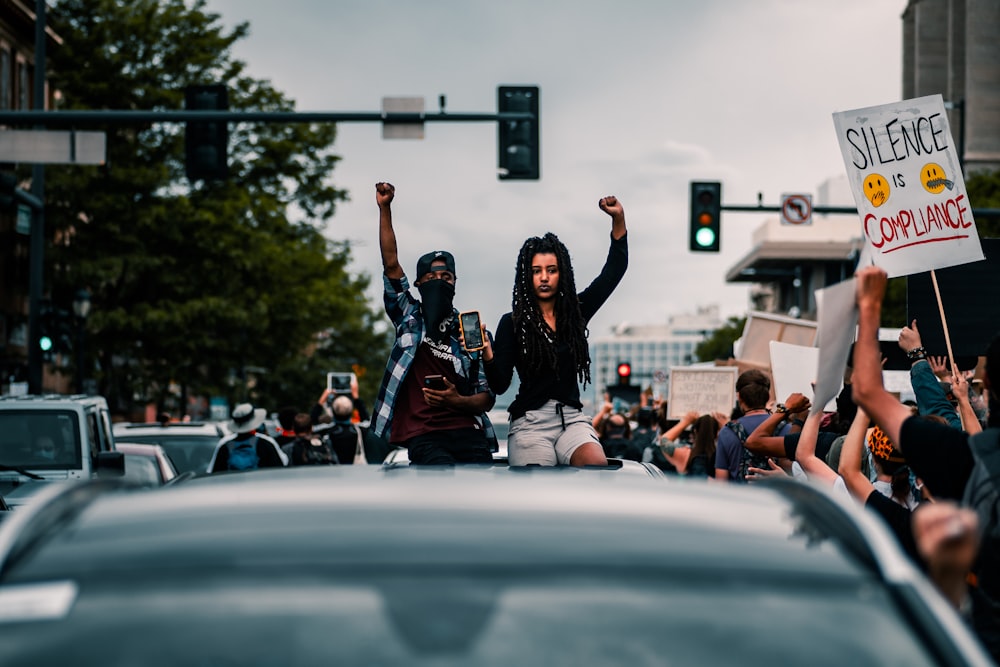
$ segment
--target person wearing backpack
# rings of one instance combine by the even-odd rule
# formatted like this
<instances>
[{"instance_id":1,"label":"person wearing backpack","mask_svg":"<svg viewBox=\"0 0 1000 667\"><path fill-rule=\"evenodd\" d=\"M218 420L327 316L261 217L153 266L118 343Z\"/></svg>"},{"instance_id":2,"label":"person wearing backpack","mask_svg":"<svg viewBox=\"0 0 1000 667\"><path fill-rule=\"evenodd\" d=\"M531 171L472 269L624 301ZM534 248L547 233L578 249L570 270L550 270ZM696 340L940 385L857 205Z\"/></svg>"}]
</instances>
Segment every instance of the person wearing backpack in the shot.
<instances>
[{"instance_id":1,"label":"person wearing backpack","mask_svg":"<svg viewBox=\"0 0 1000 667\"><path fill-rule=\"evenodd\" d=\"M738 404L743 415L726 424L719 432L715 456L715 471L714 478L719 481L747 482L746 476L749 468L769 469L769 457L754 454L745 448L744 444L751 433L771 415L766 406L770 398L771 383L769 376L761 370L751 369L740 374L735 385ZM788 428L787 423L778 434L783 436ZM785 412L784 404L778 404L777 411Z\"/></svg>"},{"instance_id":2,"label":"person wearing backpack","mask_svg":"<svg viewBox=\"0 0 1000 667\"><path fill-rule=\"evenodd\" d=\"M262 467L283 467L287 465L287 458L273 438L263 433L256 432L264 423L266 416L266 409L255 409L251 403L242 403L234 408L228 427L231 433L221 439L207 467L207 472L211 473L252 470Z\"/></svg>"},{"instance_id":3,"label":"person wearing backpack","mask_svg":"<svg viewBox=\"0 0 1000 667\"><path fill-rule=\"evenodd\" d=\"M331 405L334 421L328 425L324 425L314 430L332 450L340 464L364 464L369 463L369 458L366 448L366 440L360 426L352 421L354 405L350 397L342 395L336 397ZM375 463L382 460L377 457L373 456L371 462Z\"/></svg>"},{"instance_id":4,"label":"person wearing backpack","mask_svg":"<svg viewBox=\"0 0 1000 667\"><path fill-rule=\"evenodd\" d=\"M970 572L973 583L965 592L943 591L950 599L955 600L986 649L1000 664L1000 403L996 389L1000 391L1000 333L995 336L986 349L984 386L990 402L986 429L974 434L943 424L922 420L884 388L878 331L888 277L884 269L868 265L856 272L857 340L854 346L852 388L854 400L879 426L891 442L897 445L913 472L920 478L937 501L950 501L975 511L978 519L979 550ZM956 371L952 380L956 391L968 391L968 385L960 371ZM927 352L920 347L909 355L914 362L926 356ZM970 425L973 431L979 431L978 422ZM956 529L956 541L964 534Z\"/></svg>"},{"instance_id":5,"label":"person wearing backpack","mask_svg":"<svg viewBox=\"0 0 1000 667\"><path fill-rule=\"evenodd\" d=\"M294 418L293 423L294 439L282 448L288 456L290 466L311 465L333 465L339 463L339 459L327 440L319 437L314 434L310 415L306 413L298 413Z\"/></svg>"}]
</instances>

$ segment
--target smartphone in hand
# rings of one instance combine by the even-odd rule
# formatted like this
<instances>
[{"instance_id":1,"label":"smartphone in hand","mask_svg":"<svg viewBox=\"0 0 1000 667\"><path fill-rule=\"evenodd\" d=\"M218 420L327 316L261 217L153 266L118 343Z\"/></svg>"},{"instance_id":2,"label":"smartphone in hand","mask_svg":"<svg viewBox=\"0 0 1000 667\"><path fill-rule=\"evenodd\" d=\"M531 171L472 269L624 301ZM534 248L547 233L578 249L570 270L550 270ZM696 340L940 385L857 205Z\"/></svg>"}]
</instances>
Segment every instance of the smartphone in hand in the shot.
<instances>
[{"instance_id":1,"label":"smartphone in hand","mask_svg":"<svg viewBox=\"0 0 1000 667\"><path fill-rule=\"evenodd\" d=\"M439 390L444 390L447 388L442 375L429 375L424 377L424 386L430 389Z\"/></svg>"},{"instance_id":2,"label":"smartphone in hand","mask_svg":"<svg viewBox=\"0 0 1000 667\"><path fill-rule=\"evenodd\" d=\"M460 328L466 351L478 351L485 347L484 335L482 329L480 315L478 311L468 311L460 313Z\"/></svg>"}]
</instances>

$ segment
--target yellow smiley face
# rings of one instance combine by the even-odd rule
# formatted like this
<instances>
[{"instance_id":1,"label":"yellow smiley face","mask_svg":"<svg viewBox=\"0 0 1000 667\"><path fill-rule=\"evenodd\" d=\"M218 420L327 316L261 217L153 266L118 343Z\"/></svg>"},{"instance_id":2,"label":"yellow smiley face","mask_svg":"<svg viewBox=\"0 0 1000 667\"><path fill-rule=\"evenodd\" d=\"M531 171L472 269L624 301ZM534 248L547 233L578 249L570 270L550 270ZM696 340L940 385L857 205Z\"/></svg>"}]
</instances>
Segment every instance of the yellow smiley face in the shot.
<instances>
[{"instance_id":1,"label":"yellow smiley face","mask_svg":"<svg viewBox=\"0 0 1000 667\"><path fill-rule=\"evenodd\" d=\"M876 207L883 205L888 200L890 192L890 187L887 180L881 175L873 172L864 179L863 186L865 197Z\"/></svg>"},{"instance_id":2,"label":"yellow smiley face","mask_svg":"<svg viewBox=\"0 0 1000 667\"><path fill-rule=\"evenodd\" d=\"M920 176L921 183L925 190L933 194L940 194L946 187L950 190L954 188L954 183L950 180L948 180L942 167L935 163L928 163L921 169Z\"/></svg>"}]
</instances>

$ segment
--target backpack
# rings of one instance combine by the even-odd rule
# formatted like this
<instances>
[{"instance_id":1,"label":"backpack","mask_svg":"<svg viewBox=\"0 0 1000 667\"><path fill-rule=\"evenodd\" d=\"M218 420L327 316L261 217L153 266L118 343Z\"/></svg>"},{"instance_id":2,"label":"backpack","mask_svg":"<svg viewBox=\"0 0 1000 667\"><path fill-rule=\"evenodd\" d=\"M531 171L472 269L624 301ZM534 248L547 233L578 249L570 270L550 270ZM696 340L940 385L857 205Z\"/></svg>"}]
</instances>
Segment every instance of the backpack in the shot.
<instances>
[{"instance_id":1,"label":"backpack","mask_svg":"<svg viewBox=\"0 0 1000 667\"><path fill-rule=\"evenodd\" d=\"M229 450L228 470L253 470L258 468L259 462L259 457L257 451L258 436L254 435L246 440L233 440L226 443Z\"/></svg>"},{"instance_id":2,"label":"backpack","mask_svg":"<svg viewBox=\"0 0 1000 667\"><path fill-rule=\"evenodd\" d=\"M297 444L301 449L301 457L292 463L296 465L327 465L339 463L338 457L332 449L327 441L316 438L311 439L298 439Z\"/></svg>"},{"instance_id":3,"label":"backpack","mask_svg":"<svg viewBox=\"0 0 1000 667\"><path fill-rule=\"evenodd\" d=\"M360 428L353 424L336 423L333 427L325 431L323 435L324 442L328 444L332 449L339 462L343 464L366 463L364 459L364 448Z\"/></svg>"},{"instance_id":4,"label":"backpack","mask_svg":"<svg viewBox=\"0 0 1000 667\"><path fill-rule=\"evenodd\" d=\"M769 469L768 461L769 457L762 455L755 454L746 448L744 444L750 435L739 421L731 421L725 425L732 430L738 437L742 446L742 451L741 458L738 470L737 481L742 483L746 483L746 476L750 467Z\"/></svg>"}]
</instances>

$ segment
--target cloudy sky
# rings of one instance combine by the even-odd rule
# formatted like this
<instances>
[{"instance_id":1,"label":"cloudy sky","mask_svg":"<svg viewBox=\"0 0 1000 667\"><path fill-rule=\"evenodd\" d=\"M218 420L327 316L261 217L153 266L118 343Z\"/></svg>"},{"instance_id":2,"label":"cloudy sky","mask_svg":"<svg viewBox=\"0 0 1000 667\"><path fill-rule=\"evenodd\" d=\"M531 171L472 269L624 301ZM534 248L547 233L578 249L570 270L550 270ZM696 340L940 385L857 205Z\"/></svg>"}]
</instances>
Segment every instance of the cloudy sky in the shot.
<instances>
[{"instance_id":1,"label":"cloudy sky","mask_svg":"<svg viewBox=\"0 0 1000 667\"><path fill-rule=\"evenodd\" d=\"M374 184L383 179L396 185L394 218L402 264L411 280L419 254L437 248L453 250L457 259L457 308L480 310L490 329L509 308L515 260L523 239L553 231L570 247L578 285L585 285L598 271L606 254L611 220L597 208L599 197L614 193L624 204L629 231L630 265L622 284L591 323L591 337L606 334L617 322L662 323L672 316L717 303L723 317L746 314L747 285L726 285L724 273L750 250L751 232L772 214L724 212L720 254L691 254L687 249L688 187L691 180L722 180L724 204L729 205L779 204L782 193L814 193L822 182L845 173L831 113L897 101L901 94L901 15L907 0L615 0L505 0L499 3L471 0L208 0L207 11L218 13L226 26L249 21L252 33L234 49L253 77L265 79L295 100L299 111L378 111L385 96L421 96L433 112L442 93L451 112L495 112L498 84L540 85L542 178L536 182L502 182L497 179L496 123L427 123L424 140L384 140L378 123L341 123L335 150L343 157L333 181L351 194L329 225L329 236L353 242L355 269L374 278L370 294L379 304L381 286Z\"/></svg>"}]
</instances>

